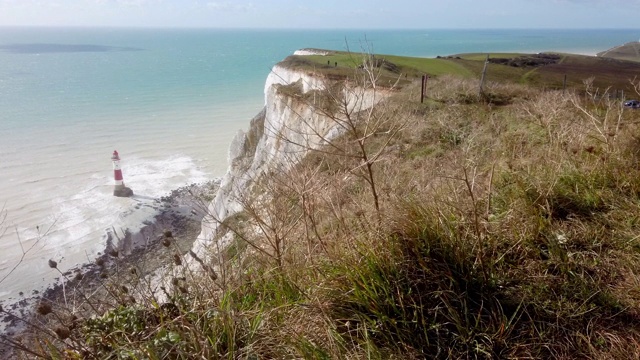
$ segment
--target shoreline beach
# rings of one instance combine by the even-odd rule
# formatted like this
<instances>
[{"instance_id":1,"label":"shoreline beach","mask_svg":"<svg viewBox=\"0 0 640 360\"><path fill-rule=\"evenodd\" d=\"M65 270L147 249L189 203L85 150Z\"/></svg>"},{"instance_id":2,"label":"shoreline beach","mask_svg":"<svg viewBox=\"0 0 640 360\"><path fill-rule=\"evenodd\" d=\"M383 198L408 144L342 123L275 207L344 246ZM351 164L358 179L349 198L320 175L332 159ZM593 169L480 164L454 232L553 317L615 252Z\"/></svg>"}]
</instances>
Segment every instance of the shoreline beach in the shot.
<instances>
[{"instance_id":1,"label":"shoreline beach","mask_svg":"<svg viewBox=\"0 0 640 360\"><path fill-rule=\"evenodd\" d=\"M219 185L219 178L205 183L187 185L174 190L168 195L155 200L160 207L160 211L153 219L145 221L139 231L131 232L125 231L124 236L120 237L115 236L107 245L104 250L93 262L78 264L71 269L62 273L56 282L43 291L21 299L8 305L3 304L0 313L0 335L15 336L23 330L28 322L44 320L37 318L37 305L45 302L57 307L70 309L76 307L89 297L97 303L102 301L100 291L124 272L135 268L137 277L143 278L170 262L173 255L177 252L181 255L187 254L200 232L201 220L206 213L209 200L213 197ZM163 235L170 234L174 242L168 251L162 243ZM0 356L6 355L9 350L0 348Z\"/></svg>"}]
</instances>

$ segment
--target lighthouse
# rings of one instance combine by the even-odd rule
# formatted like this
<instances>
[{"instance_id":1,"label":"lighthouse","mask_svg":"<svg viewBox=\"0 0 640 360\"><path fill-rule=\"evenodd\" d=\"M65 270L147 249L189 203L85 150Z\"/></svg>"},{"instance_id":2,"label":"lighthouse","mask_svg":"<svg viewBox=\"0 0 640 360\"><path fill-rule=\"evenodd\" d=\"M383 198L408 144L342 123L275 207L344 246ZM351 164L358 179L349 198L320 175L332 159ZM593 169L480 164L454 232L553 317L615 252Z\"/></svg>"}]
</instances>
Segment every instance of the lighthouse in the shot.
<instances>
[{"instance_id":1,"label":"lighthouse","mask_svg":"<svg viewBox=\"0 0 640 360\"><path fill-rule=\"evenodd\" d=\"M125 186L123 180L122 171L120 167L120 158L118 153L115 149L111 158L113 163L115 184L114 182L114 190L113 195L119 197L130 197L133 195L133 191L129 188Z\"/></svg>"}]
</instances>

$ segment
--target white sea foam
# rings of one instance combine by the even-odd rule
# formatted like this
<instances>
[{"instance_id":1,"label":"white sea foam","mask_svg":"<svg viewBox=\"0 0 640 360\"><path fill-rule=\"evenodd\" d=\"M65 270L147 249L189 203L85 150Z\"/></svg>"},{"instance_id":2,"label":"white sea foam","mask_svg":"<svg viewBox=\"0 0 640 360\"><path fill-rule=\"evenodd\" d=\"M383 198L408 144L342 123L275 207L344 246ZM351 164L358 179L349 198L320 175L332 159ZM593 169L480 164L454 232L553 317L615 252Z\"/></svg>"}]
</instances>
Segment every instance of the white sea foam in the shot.
<instances>
[{"instance_id":1,"label":"white sea foam","mask_svg":"<svg viewBox=\"0 0 640 360\"><path fill-rule=\"evenodd\" d=\"M207 174L196 166L192 158L185 156L171 156L165 159L151 160L135 156L122 163L126 184L134 190L135 196L131 198L119 198L112 196L112 175L110 170L99 173L90 173L82 183L81 188L74 191L73 186L61 186L54 196L46 178L30 183L31 191L40 192L22 207L23 211L40 213L46 219L41 226L20 226L2 238L2 254L7 257L0 264L0 279L15 265L24 250L27 253L20 267L1 284L3 289L0 300L12 298L16 299L19 292L29 293L33 289L43 288L60 274L48 268L46 263L48 259L55 259L63 272L79 264L92 260L106 245L106 233L109 229L138 231L145 221L154 217L158 212L159 205L156 199L167 194L173 189L186 184L205 182L208 178ZM65 177L52 176L55 180L64 182ZM27 273L22 269L31 269ZM22 246L14 245L22 242Z\"/></svg>"}]
</instances>

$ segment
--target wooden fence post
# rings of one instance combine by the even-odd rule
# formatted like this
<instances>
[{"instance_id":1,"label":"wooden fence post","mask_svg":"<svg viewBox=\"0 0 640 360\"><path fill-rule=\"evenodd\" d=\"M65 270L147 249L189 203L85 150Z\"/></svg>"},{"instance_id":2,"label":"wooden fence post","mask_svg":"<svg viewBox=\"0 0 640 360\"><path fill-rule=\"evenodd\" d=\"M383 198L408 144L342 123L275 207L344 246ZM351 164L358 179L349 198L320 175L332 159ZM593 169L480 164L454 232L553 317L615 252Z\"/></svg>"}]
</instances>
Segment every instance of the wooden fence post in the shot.
<instances>
[{"instance_id":1,"label":"wooden fence post","mask_svg":"<svg viewBox=\"0 0 640 360\"><path fill-rule=\"evenodd\" d=\"M427 88L429 76L428 75L424 75L425 79L424 84L424 95L426 98L427 94Z\"/></svg>"},{"instance_id":2,"label":"wooden fence post","mask_svg":"<svg viewBox=\"0 0 640 360\"><path fill-rule=\"evenodd\" d=\"M487 68L489 61L489 54L487 54L487 55L482 73L479 90L479 96L481 96L484 94L483 90L483 86L485 78Z\"/></svg>"},{"instance_id":3,"label":"wooden fence post","mask_svg":"<svg viewBox=\"0 0 640 360\"><path fill-rule=\"evenodd\" d=\"M422 75L421 90L421 103L425 102L424 101L425 89L426 78L426 75Z\"/></svg>"}]
</instances>

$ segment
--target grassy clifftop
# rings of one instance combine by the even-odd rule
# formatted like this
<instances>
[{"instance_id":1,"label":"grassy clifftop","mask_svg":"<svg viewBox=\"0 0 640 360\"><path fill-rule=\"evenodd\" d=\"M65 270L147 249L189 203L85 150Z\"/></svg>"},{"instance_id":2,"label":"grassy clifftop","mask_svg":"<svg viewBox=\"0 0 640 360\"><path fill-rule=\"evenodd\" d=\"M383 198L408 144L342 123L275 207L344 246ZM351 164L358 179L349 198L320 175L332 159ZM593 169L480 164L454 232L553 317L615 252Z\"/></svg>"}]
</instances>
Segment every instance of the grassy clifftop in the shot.
<instances>
[{"instance_id":1,"label":"grassy clifftop","mask_svg":"<svg viewBox=\"0 0 640 360\"><path fill-rule=\"evenodd\" d=\"M547 89L571 89L582 93L587 85L601 94L606 91L613 92L617 91L631 94L635 93L633 86L630 82L640 73L640 63L619 58L599 56L600 57L571 54L527 54L505 53L475 54L462 54L433 58L425 58L403 57L391 55L376 55L376 60L383 72L383 78L387 84L400 80L398 85L409 83L424 74L432 76L454 75L469 79L473 78L478 79L483 71L485 60L488 54L490 59L486 74L487 81L525 84ZM349 53L333 51L324 55L302 56L291 56L284 61L285 66L317 72L336 78L345 77L353 74L353 69L361 65L362 61L360 56ZM542 57L554 57L556 61L542 62L530 61ZM497 61L501 59L510 61Z\"/></svg>"},{"instance_id":2,"label":"grassy clifftop","mask_svg":"<svg viewBox=\"0 0 640 360\"><path fill-rule=\"evenodd\" d=\"M328 104L336 122L348 128L345 134L309 155L289 173L271 173L244 202L245 211L224 223L234 239L231 247L213 250L216 270L175 279L168 302L159 305L152 297L139 297L135 304L122 300L114 310L90 320L69 320L70 313L55 314L53 336L39 335L42 352L54 358L240 358L245 359L292 358L324 359L343 358L593 358L640 359L640 112L622 108L619 101L595 94L594 81L572 85L565 92L532 80L531 71L498 64L490 65L484 96L479 96L477 75L485 58L415 59L383 56L396 67L372 61L361 70L344 53L328 56L287 58L284 65L314 71L333 79L350 79L370 88L376 78L387 90L399 78L392 97L370 111L352 113L336 104ZM420 103L419 73L431 73L426 102ZM321 104L340 99L339 90L327 89ZM114 298L128 299L126 286L113 287ZM563 55L563 64L582 57ZM312 107L314 96L305 96ZM618 78L619 85L630 79Z\"/></svg>"}]
</instances>

